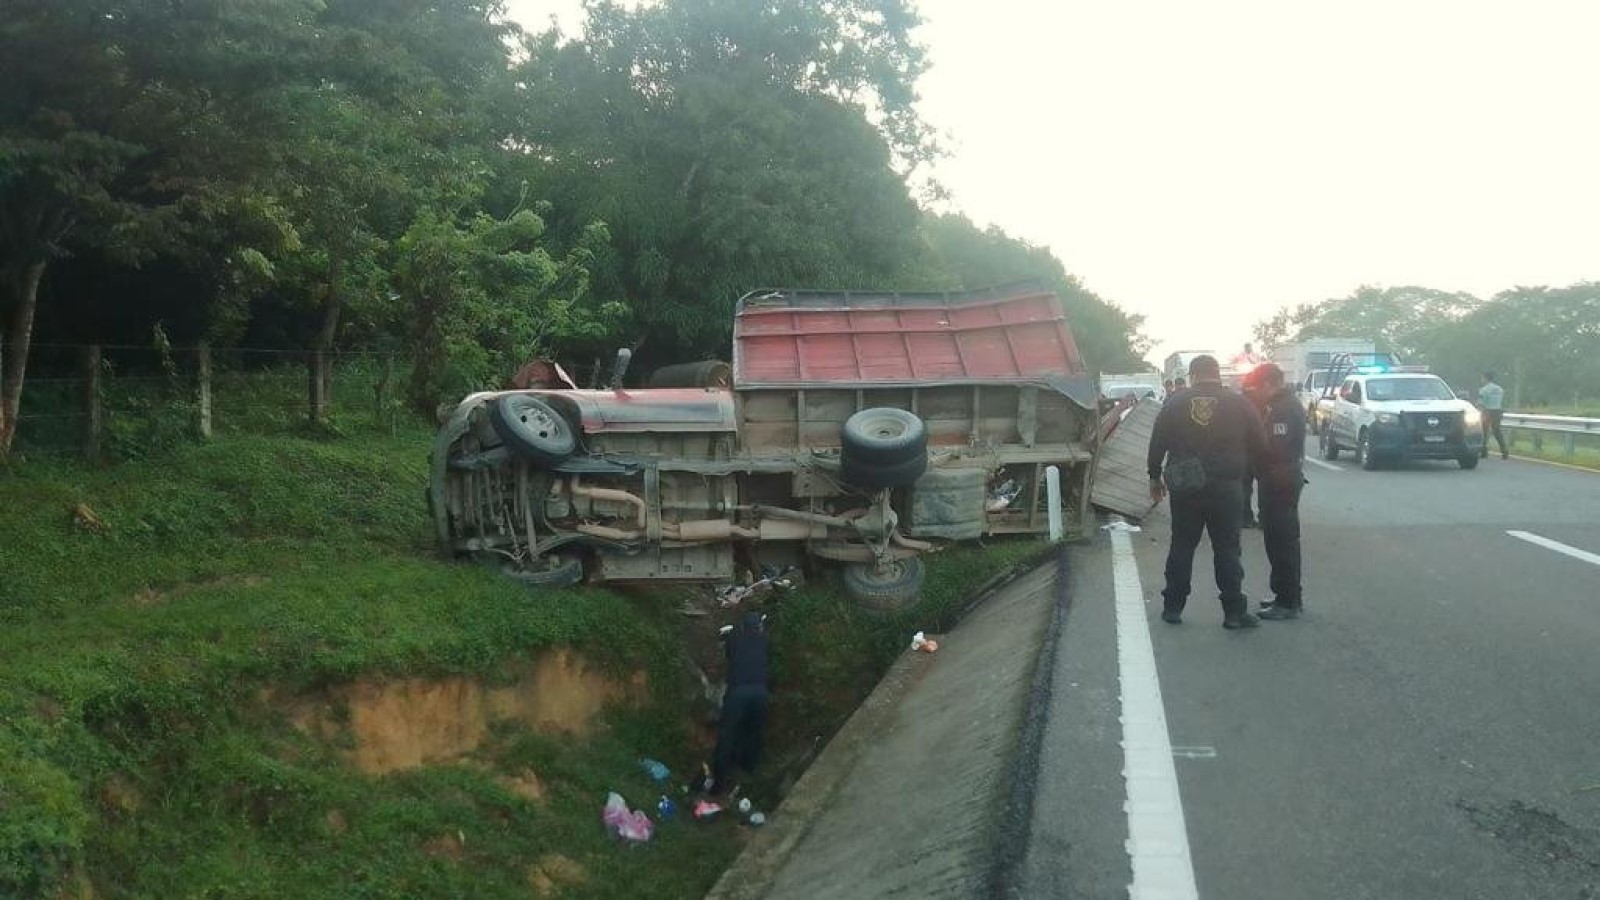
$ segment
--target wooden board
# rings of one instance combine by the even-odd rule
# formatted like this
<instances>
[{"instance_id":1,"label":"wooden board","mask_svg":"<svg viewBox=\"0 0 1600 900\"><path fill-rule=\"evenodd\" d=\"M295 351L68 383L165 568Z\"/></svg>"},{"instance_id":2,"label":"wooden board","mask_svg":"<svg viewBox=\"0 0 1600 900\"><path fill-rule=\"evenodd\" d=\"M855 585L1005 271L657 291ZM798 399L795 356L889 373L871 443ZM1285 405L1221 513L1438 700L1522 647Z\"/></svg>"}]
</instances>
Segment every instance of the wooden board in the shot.
<instances>
[{"instance_id":1,"label":"wooden board","mask_svg":"<svg viewBox=\"0 0 1600 900\"><path fill-rule=\"evenodd\" d=\"M1150 438L1161 404L1153 399L1138 402L1103 443L1097 460L1091 492L1091 504L1101 509L1121 514L1130 519L1143 519L1152 508L1146 462Z\"/></svg>"}]
</instances>

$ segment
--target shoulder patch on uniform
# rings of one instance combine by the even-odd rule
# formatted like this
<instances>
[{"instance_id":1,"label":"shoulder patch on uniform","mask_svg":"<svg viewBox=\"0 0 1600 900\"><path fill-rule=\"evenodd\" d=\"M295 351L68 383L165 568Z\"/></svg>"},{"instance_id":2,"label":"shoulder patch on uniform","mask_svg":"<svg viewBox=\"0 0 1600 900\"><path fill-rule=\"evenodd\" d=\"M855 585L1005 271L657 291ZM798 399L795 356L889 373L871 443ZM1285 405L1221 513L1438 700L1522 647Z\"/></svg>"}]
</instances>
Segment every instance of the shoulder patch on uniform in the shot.
<instances>
[{"instance_id":1,"label":"shoulder patch on uniform","mask_svg":"<svg viewBox=\"0 0 1600 900\"><path fill-rule=\"evenodd\" d=\"M1214 416L1216 405L1216 398L1207 396L1198 396L1190 398L1190 418L1198 425L1208 427Z\"/></svg>"},{"instance_id":2,"label":"shoulder patch on uniform","mask_svg":"<svg viewBox=\"0 0 1600 900\"><path fill-rule=\"evenodd\" d=\"M1276 436L1287 436L1287 423L1278 422L1273 424L1273 434Z\"/></svg>"}]
</instances>

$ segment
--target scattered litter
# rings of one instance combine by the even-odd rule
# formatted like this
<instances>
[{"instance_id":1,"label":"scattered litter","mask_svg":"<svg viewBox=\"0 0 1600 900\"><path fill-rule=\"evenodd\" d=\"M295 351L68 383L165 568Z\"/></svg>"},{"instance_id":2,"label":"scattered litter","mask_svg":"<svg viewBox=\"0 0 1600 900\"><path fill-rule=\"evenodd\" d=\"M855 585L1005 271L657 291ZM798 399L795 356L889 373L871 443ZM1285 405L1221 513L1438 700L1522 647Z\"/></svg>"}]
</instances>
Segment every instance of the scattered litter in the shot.
<instances>
[{"instance_id":1,"label":"scattered litter","mask_svg":"<svg viewBox=\"0 0 1600 900\"><path fill-rule=\"evenodd\" d=\"M762 577L746 585L729 585L717 591L718 602L724 607L732 607L752 598L775 590L784 591L793 590L797 585L798 569L792 566L781 569L771 566L762 566Z\"/></svg>"},{"instance_id":2,"label":"scattered litter","mask_svg":"<svg viewBox=\"0 0 1600 900\"><path fill-rule=\"evenodd\" d=\"M722 812L722 807L718 804L709 800L701 799L695 803L692 809L692 814L695 819L704 821L711 818Z\"/></svg>"},{"instance_id":3,"label":"scattered litter","mask_svg":"<svg viewBox=\"0 0 1600 900\"><path fill-rule=\"evenodd\" d=\"M85 503L79 503L72 509L72 521L76 527L94 534L105 534L107 530L106 524L93 509Z\"/></svg>"},{"instance_id":4,"label":"scattered litter","mask_svg":"<svg viewBox=\"0 0 1600 900\"><path fill-rule=\"evenodd\" d=\"M992 489L986 499L985 508L987 512L999 512L1007 509L1014 500L1020 495L1021 485L1013 479L1009 479Z\"/></svg>"},{"instance_id":5,"label":"scattered litter","mask_svg":"<svg viewBox=\"0 0 1600 900\"><path fill-rule=\"evenodd\" d=\"M676 811L676 805L672 799L665 795L661 795L657 805L658 814L662 822L669 821L675 817Z\"/></svg>"},{"instance_id":6,"label":"scattered litter","mask_svg":"<svg viewBox=\"0 0 1600 900\"><path fill-rule=\"evenodd\" d=\"M1131 524L1119 518L1105 525L1101 526L1101 530L1113 532L1138 533L1143 531L1140 526Z\"/></svg>"},{"instance_id":7,"label":"scattered litter","mask_svg":"<svg viewBox=\"0 0 1600 900\"><path fill-rule=\"evenodd\" d=\"M936 640L927 638L923 632L919 631L913 637L911 643L911 650L932 653L938 651L938 644Z\"/></svg>"},{"instance_id":8,"label":"scattered litter","mask_svg":"<svg viewBox=\"0 0 1600 900\"><path fill-rule=\"evenodd\" d=\"M665 782L670 776L670 771L667 766L656 760L648 758L644 758L640 760L641 766L648 775L656 782Z\"/></svg>"},{"instance_id":9,"label":"scattered litter","mask_svg":"<svg viewBox=\"0 0 1600 900\"><path fill-rule=\"evenodd\" d=\"M737 806L738 809L741 814L749 814L753 807L751 800L747 797L739 799Z\"/></svg>"},{"instance_id":10,"label":"scattered litter","mask_svg":"<svg viewBox=\"0 0 1600 900\"><path fill-rule=\"evenodd\" d=\"M610 792L602 814L603 821L609 832L627 840L643 842L650 839L654 827L644 811L629 811L625 800L618 793Z\"/></svg>"},{"instance_id":11,"label":"scattered litter","mask_svg":"<svg viewBox=\"0 0 1600 900\"><path fill-rule=\"evenodd\" d=\"M762 812L757 811L750 814L747 821L751 826L759 827L765 824L766 818Z\"/></svg>"}]
</instances>

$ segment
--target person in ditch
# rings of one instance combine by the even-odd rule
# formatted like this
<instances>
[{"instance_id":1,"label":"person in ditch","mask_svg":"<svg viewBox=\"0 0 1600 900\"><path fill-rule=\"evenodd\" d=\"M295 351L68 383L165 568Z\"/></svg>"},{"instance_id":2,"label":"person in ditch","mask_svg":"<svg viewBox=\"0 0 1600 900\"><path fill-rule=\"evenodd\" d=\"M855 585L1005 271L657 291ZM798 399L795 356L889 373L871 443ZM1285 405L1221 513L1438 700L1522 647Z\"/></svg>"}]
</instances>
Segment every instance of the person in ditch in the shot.
<instances>
[{"instance_id":1,"label":"person in ditch","mask_svg":"<svg viewBox=\"0 0 1600 900\"><path fill-rule=\"evenodd\" d=\"M1262 422L1246 398L1222 385L1219 364L1213 356L1196 356L1188 371L1194 386L1175 395L1160 412L1154 426L1147 456L1151 501L1158 503L1171 492L1172 537L1165 569L1163 622L1180 624L1191 585L1194 554L1203 533L1209 534L1214 556L1214 570L1224 615L1223 627L1231 630L1257 626L1257 618L1249 612L1243 586L1240 535L1243 502L1242 479L1262 454Z\"/></svg>"},{"instance_id":2,"label":"person in ditch","mask_svg":"<svg viewBox=\"0 0 1600 900\"><path fill-rule=\"evenodd\" d=\"M1256 387L1265 399L1263 452L1256 465L1260 525L1270 568L1269 584L1274 596L1273 601L1263 604L1259 617L1265 620L1285 620L1297 618L1302 610L1300 530L1298 506L1304 483L1305 415L1293 391L1286 385L1284 373L1276 364L1266 363L1251 373Z\"/></svg>"},{"instance_id":3,"label":"person in ditch","mask_svg":"<svg viewBox=\"0 0 1600 900\"><path fill-rule=\"evenodd\" d=\"M735 769L753 773L759 761L769 700L769 642L765 627L765 616L754 611L745 614L737 625L724 628L722 636L726 659L726 686L712 764L712 794L724 793L731 787L729 780Z\"/></svg>"}]
</instances>

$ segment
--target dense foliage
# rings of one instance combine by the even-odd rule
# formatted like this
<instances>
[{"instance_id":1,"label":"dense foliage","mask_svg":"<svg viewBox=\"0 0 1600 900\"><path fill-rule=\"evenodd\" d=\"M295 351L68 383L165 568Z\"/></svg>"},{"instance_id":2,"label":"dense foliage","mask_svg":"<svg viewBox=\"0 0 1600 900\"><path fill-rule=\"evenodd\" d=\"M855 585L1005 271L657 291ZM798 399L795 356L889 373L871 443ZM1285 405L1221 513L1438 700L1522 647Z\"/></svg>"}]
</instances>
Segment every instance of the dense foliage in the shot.
<instances>
[{"instance_id":1,"label":"dense foliage","mask_svg":"<svg viewBox=\"0 0 1600 900\"><path fill-rule=\"evenodd\" d=\"M1346 336L1375 339L1380 350L1396 352L1406 361L1426 364L1459 388L1476 387L1483 371L1496 371L1512 406L1578 406L1593 398L1594 385L1600 384L1600 283L1586 282L1560 288L1520 287L1502 291L1486 301L1473 296L1418 287L1362 287L1347 296L1280 310L1275 316L1257 325L1255 334L1263 345L1304 338Z\"/></svg>"},{"instance_id":2,"label":"dense foliage","mask_svg":"<svg viewBox=\"0 0 1600 900\"><path fill-rule=\"evenodd\" d=\"M913 0L675 0L638 6L591 0L581 35L525 34L494 0L13 0L0 36L0 308L5 336L0 451L9 446L32 337L69 342L143 342L159 321L174 341L291 349L395 349L420 362L411 387L417 403L503 379L516 362L539 353L588 357L623 342L656 361L725 353L732 301L756 286L951 289L1038 276L1062 290L1090 362L1118 366L1138 357L1137 321L1081 287L1048 251L919 207L907 184L939 152L916 110L916 82L926 65Z\"/></svg>"}]
</instances>

